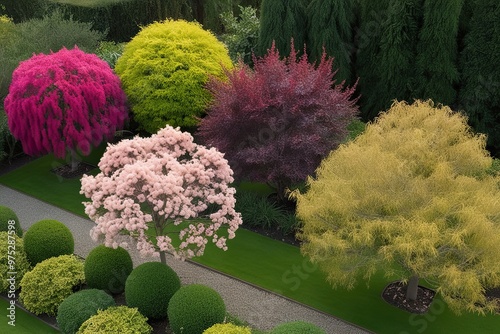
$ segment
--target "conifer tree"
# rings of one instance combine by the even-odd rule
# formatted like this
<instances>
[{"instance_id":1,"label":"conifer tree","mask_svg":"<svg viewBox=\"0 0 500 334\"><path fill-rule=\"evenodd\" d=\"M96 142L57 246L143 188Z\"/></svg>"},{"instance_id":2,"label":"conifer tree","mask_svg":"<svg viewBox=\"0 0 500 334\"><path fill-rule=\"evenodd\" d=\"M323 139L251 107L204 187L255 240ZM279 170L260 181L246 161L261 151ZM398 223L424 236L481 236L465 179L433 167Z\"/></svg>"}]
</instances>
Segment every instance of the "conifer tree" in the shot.
<instances>
[{"instance_id":1,"label":"conifer tree","mask_svg":"<svg viewBox=\"0 0 500 334\"><path fill-rule=\"evenodd\" d=\"M446 107L434 107L432 102L418 101L411 105L404 102L395 103L388 112L383 114L360 135L331 153L317 169L315 178L309 178L305 193L297 195L297 216L303 222L301 251L326 272L328 281L335 287L339 286L353 288L359 279L366 281L379 270L389 278L400 277L407 285L407 300L418 299L417 289L419 279L424 279L433 286L452 310L458 313L464 310L481 313L497 310L498 303L485 295L485 289L500 286L500 214L499 188L500 174L491 172L493 160L485 149L485 136L474 134L467 124L466 117Z\"/></svg>"},{"instance_id":2,"label":"conifer tree","mask_svg":"<svg viewBox=\"0 0 500 334\"><path fill-rule=\"evenodd\" d=\"M469 25L470 31L465 37L464 49L460 55L461 87L459 94L459 105L468 114L470 123L477 131L488 134L488 149L497 156L500 152L500 68L497 63L500 58L500 2L493 0L477 1Z\"/></svg>"},{"instance_id":3,"label":"conifer tree","mask_svg":"<svg viewBox=\"0 0 500 334\"><path fill-rule=\"evenodd\" d=\"M458 67L458 46L457 42L460 14L465 0L425 0L424 7L423 25L420 31L417 52L416 64L417 68L416 97L423 99L431 99L436 102L450 105L454 103L456 98L456 91L454 86L457 84L459 78Z\"/></svg>"},{"instance_id":4,"label":"conifer tree","mask_svg":"<svg viewBox=\"0 0 500 334\"><path fill-rule=\"evenodd\" d=\"M326 52L328 56L334 58L334 70L338 70L336 78L340 82L345 80L348 84L352 83L351 62L351 53L353 49L353 31L352 27L354 19L354 3L350 0L313 0L307 8L308 23L307 36L306 40L310 61L315 62L320 60L324 51Z\"/></svg>"},{"instance_id":5,"label":"conifer tree","mask_svg":"<svg viewBox=\"0 0 500 334\"><path fill-rule=\"evenodd\" d=\"M261 56L265 55L272 45L274 40L276 48L282 56L289 56L291 49L291 44L290 42L293 38L294 50L302 51L304 47L307 24L306 20L304 0L263 0L261 5L260 18L259 44L256 53Z\"/></svg>"}]
</instances>

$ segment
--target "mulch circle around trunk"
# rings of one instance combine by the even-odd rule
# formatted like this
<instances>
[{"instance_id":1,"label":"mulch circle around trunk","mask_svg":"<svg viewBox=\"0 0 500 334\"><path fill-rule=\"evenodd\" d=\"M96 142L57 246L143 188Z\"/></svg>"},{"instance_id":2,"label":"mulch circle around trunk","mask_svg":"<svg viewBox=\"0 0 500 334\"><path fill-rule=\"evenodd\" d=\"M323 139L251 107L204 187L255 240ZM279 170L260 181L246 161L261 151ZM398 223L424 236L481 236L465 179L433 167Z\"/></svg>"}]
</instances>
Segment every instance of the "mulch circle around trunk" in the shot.
<instances>
[{"instance_id":1,"label":"mulch circle around trunk","mask_svg":"<svg viewBox=\"0 0 500 334\"><path fill-rule=\"evenodd\" d=\"M62 177L66 179L79 178L90 171L96 168L97 167L84 162L80 162L75 170L72 170L72 169L71 165L67 164L61 165L54 168L50 171L57 175Z\"/></svg>"},{"instance_id":2,"label":"mulch circle around trunk","mask_svg":"<svg viewBox=\"0 0 500 334\"><path fill-rule=\"evenodd\" d=\"M435 295L435 291L421 286L418 287L417 300L414 301L406 299L406 285L399 281L388 284L384 290L382 294L382 298L387 302L392 305L411 313L416 313L421 314L427 312L430 306Z\"/></svg>"}]
</instances>

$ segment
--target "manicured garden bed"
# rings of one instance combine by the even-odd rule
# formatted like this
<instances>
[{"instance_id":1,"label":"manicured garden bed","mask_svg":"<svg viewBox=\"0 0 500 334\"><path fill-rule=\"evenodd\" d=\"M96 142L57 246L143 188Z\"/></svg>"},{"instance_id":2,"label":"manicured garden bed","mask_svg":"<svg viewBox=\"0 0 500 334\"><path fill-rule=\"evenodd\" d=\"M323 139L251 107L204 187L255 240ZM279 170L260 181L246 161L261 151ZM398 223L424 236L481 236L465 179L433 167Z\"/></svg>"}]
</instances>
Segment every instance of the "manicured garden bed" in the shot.
<instances>
[{"instance_id":1,"label":"manicured garden bed","mask_svg":"<svg viewBox=\"0 0 500 334\"><path fill-rule=\"evenodd\" d=\"M228 251L224 252L214 247L207 247L205 255L195 261L206 266L274 292L377 333L416 333L425 331L425 333L442 333L444 327L448 332L459 333L469 333L473 332L492 333L500 329L500 316L496 315L480 316L472 314L457 316L450 311L438 295L426 314L420 315L411 314L391 306L381 298L381 293L390 280L380 275L375 276L371 281L369 288L362 285L350 291L342 289L333 290L325 280L325 275L300 254L299 248L241 228L236 234L236 238L228 241ZM59 179L50 171L51 167L60 163L50 156L45 156L0 177L0 183L8 186L75 213L84 216L82 202L84 197L78 194L80 186L78 179L70 180Z\"/></svg>"}]
</instances>

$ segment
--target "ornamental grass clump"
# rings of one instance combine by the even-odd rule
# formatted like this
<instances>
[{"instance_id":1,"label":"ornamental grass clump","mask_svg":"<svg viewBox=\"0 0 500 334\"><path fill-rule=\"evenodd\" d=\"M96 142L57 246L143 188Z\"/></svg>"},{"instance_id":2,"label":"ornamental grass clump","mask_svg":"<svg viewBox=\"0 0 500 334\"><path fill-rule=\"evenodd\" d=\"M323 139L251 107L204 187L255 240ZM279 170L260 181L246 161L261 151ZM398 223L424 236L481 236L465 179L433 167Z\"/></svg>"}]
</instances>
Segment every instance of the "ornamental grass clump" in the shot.
<instances>
[{"instance_id":1,"label":"ornamental grass clump","mask_svg":"<svg viewBox=\"0 0 500 334\"><path fill-rule=\"evenodd\" d=\"M226 314L226 308L224 302L218 292L208 286L197 284L192 284L180 288L171 299L168 306L168 317L170 328L174 333L191 334L201 334L207 329L215 324L224 322Z\"/></svg>"},{"instance_id":2,"label":"ornamental grass clump","mask_svg":"<svg viewBox=\"0 0 500 334\"><path fill-rule=\"evenodd\" d=\"M198 124L198 119L204 112L211 100L211 96L204 86L208 80L209 76L224 78L223 68L231 68L232 64L227 48L211 32L204 30L199 23L180 20L166 20L161 22L155 22L145 27L126 45L123 53L116 63L115 70L119 76L130 102L135 121L139 124L140 128L150 133L154 133L168 124L172 126L194 126Z\"/></svg>"},{"instance_id":3,"label":"ornamental grass clump","mask_svg":"<svg viewBox=\"0 0 500 334\"><path fill-rule=\"evenodd\" d=\"M90 233L94 240L104 239L104 244L109 247L127 246L126 234L135 239L137 248L142 255L159 255L162 263L166 264L166 253L170 253L181 259L202 255L208 242L212 241L219 249L227 250L226 240L235 238L235 232L241 223L241 215L234 210L235 200L235 189L230 186L233 181L232 170L222 154L215 149L196 144L190 134L168 126L148 138L136 137L130 140L123 140L115 145L109 145L99 163L100 173L95 176L84 176L81 180L81 191L90 201L84 202L85 212L96 224ZM210 205L210 213L206 212Z\"/></svg>"},{"instance_id":4,"label":"ornamental grass clump","mask_svg":"<svg viewBox=\"0 0 500 334\"><path fill-rule=\"evenodd\" d=\"M89 287L104 290L113 294L118 294L124 291L126 279L133 270L133 263L130 255L127 250L121 247L113 248L100 245L91 250L85 260L84 269L86 282Z\"/></svg>"},{"instance_id":5,"label":"ornamental grass clump","mask_svg":"<svg viewBox=\"0 0 500 334\"><path fill-rule=\"evenodd\" d=\"M125 286L125 296L126 302L129 307L136 307L142 314L150 319L157 319L166 317L169 302L171 298L179 289L181 285L179 278L175 271L168 266L160 262L146 262L135 268L127 278Z\"/></svg>"},{"instance_id":6,"label":"ornamental grass clump","mask_svg":"<svg viewBox=\"0 0 500 334\"><path fill-rule=\"evenodd\" d=\"M112 296L102 290L94 289L86 289L77 292L69 296L59 305L56 318L59 329L64 334L75 334L83 323L93 315L97 314L98 310L103 310L116 305L115 301Z\"/></svg>"},{"instance_id":7,"label":"ornamental grass clump","mask_svg":"<svg viewBox=\"0 0 500 334\"><path fill-rule=\"evenodd\" d=\"M61 255L68 254L72 254L74 250L74 239L72 233L66 225L56 220L47 219L39 221L28 228L23 239L26 253L30 263L34 266L44 260Z\"/></svg>"},{"instance_id":8,"label":"ornamental grass clump","mask_svg":"<svg viewBox=\"0 0 500 334\"><path fill-rule=\"evenodd\" d=\"M39 263L30 271L26 273L20 282L21 292L19 295L20 300L27 310L37 315L44 313L54 317L57 313L57 310L60 304L69 296L73 293L75 289L84 283L84 278L83 261L72 255L63 255L50 258Z\"/></svg>"}]
</instances>

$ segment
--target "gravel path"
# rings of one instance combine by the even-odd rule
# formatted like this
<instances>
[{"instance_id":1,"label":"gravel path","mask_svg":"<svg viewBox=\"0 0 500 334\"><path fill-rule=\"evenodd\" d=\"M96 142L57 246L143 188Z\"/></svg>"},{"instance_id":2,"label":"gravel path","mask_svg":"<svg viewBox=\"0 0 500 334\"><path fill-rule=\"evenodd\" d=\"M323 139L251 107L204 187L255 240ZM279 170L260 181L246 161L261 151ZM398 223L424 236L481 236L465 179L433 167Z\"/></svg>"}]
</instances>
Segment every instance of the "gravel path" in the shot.
<instances>
[{"instance_id":1,"label":"gravel path","mask_svg":"<svg viewBox=\"0 0 500 334\"><path fill-rule=\"evenodd\" d=\"M295 320L302 320L317 324L330 334L361 334L369 332L341 320L261 289L193 263L189 262L182 262L169 258L168 263L178 274L183 284L189 284L193 283L204 284L217 290L225 301L228 312L248 322L254 327L264 330L268 330L280 323ZM42 219L56 219L66 224L72 232L75 238L75 254L85 257L97 244L92 241L89 235L93 222L13 190L4 186L0 185L0 204L12 208L17 214L23 229L27 229L30 225ZM134 261L134 266L146 261L152 261L151 258L144 259L139 257L137 252L131 251L131 255Z\"/></svg>"}]
</instances>

